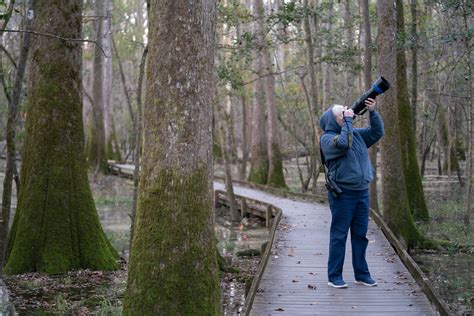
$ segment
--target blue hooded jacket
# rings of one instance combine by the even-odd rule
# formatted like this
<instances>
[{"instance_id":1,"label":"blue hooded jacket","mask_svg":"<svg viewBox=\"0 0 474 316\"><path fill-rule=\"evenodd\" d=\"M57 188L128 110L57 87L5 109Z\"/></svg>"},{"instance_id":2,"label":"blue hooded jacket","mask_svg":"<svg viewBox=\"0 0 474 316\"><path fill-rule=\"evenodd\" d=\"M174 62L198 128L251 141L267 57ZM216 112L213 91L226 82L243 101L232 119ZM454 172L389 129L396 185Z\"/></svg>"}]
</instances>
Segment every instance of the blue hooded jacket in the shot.
<instances>
[{"instance_id":1,"label":"blue hooded jacket","mask_svg":"<svg viewBox=\"0 0 474 316\"><path fill-rule=\"evenodd\" d=\"M368 156L368 148L381 139L384 134L384 128L382 119L377 111L370 112L370 127L364 128L353 128L353 121L352 117L344 117L344 124L342 128L337 122L331 107L322 116L320 120L320 125L324 133L321 137L321 141L320 146L327 162L329 171L328 176L339 185L340 189L359 190L364 190L368 188L369 183L373 178L374 170Z\"/></svg>"}]
</instances>

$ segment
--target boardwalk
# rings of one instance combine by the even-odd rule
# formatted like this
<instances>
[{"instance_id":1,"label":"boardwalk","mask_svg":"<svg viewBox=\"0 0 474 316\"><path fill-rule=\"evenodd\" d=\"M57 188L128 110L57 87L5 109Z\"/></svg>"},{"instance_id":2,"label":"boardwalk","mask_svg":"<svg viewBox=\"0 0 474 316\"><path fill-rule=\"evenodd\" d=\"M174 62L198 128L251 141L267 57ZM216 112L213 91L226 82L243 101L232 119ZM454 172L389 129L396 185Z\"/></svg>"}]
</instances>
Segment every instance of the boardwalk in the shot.
<instances>
[{"instance_id":1,"label":"boardwalk","mask_svg":"<svg viewBox=\"0 0 474 316\"><path fill-rule=\"evenodd\" d=\"M350 244L348 244L344 269L344 277L350 288L345 289L335 289L327 286L326 270L328 251L328 237L330 222L330 212L327 205L310 203L280 198L260 191L236 186L234 193L276 205L282 209L283 215L272 250L272 254L262 279L250 315L345 315L437 315L437 313L389 244L382 232L371 220L368 233L369 243L367 258L371 273L380 285L372 288L354 284L351 262ZM225 189L221 183L215 183L215 189Z\"/></svg>"}]
</instances>

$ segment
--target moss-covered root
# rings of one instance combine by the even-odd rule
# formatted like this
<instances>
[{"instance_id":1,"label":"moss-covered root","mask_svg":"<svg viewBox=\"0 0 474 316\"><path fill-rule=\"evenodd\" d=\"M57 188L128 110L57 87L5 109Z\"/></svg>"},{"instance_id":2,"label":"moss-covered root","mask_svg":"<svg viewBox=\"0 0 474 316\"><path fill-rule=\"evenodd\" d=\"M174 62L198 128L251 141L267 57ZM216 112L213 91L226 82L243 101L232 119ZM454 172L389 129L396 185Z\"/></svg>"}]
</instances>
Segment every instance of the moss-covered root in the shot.
<instances>
[{"instance_id":1,"label":"moss-covered root","mask_svg":"<svg viewBox=\"0 0 474 316\"><path fill-rule=\"evenodd\" d=\"M141 181L134 236L130 262L128 284L124 300L123 315L219 315L220 295L218 276L218 264L214 234L212 228L212 200L206 182L208 178L207 171L197 171L187 175L182 171L161 170L151 184L146 178Z\"/></svg>"}]
</instances>

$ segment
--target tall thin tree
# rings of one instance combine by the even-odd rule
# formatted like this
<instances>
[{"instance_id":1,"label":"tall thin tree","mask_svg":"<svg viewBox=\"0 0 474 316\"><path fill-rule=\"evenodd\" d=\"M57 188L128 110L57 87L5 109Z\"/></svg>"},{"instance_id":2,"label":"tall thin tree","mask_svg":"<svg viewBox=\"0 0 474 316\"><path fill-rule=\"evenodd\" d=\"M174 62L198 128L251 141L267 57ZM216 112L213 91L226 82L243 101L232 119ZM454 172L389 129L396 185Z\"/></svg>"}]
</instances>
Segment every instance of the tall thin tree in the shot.
<instances>
[{"instance_id":1,"label":"tall thin tree","mask_svg":"<svg viewBox=\"0 0 474 316\"><path fill-rule=\"evenodd\" d=\"M95 11L96 19L95 24L96 38L98 45L94 46L92 92L92 118L90 122L90 126L88 142L88 154L89 164L96 174L99 173L105 174L108 170L106 148L106 136L104 120L107 97L104 93L106 91L104 83L106 82L105 74L106 58L107 57L102 49L103 44L111 41L105 40L110 38L110 30L107 29L107 22L106 1L99 1L95 0ZM109 45L108 53L112 52Z\"/></svg>"},{"instance_id":2,"label":"tall thin tree","mask_svg":"<svg viewBox=\"0 0 474 316\"><path fill-rule=\"evenodd\" d=\"M372 82L372 38L370 21L369 10L369 0L363 0L360 2L362 14L364 41L363 47L364 56L363 73L364 83L365 89L370 89ZM378 145L373 145L369 150L370 155L370 159L374 167L374 178L370 185L369 189L370 193L370 207L379 212L378 198L377 193L378 193L377 186L378 179L377 172L377 155Z\"/></svg>"},{"instance_id":3,"label":"tall thin tree","mask_svg":"<svg viewBox=\"0 0 474 316\"><path fill-rule=\"evenodd\" d=\"M396 57L397 72L396 75L397 99L397 105L399 113L399 130L403 131L400 135L401 148L403 169L405 174L406 189L411 212L415 220L420 220L425 221L429 220L429 216L424 194L423 187L416 154L416 144L415 133L413 129L412 118L412 110L410 104L408 92L408 85L406 71L407 66L404 47L398 47ZM397 35L405 34L404 19L404 10L402 0L397 0Z\"/></svg>"},{"instance_id":4,"label":"tall thin tree","mask_svg":"<svg viewBox=\"0 0 474 316\"><path fill-rule=\"evenodd\" d=\"M269 161L267 149L267 136L265 82L264 44L264 25L265 21L264 12L263 0L254 0L253 8L253 12L256 17L254 24L254 30L256 41L256 49L254 50L253 63L254 72L253 79L253 97L252 116L251 123L252 127L251 148L251 166L248 179L251 183L266 184L268 180Z\"/></svg>"}]
</instances>

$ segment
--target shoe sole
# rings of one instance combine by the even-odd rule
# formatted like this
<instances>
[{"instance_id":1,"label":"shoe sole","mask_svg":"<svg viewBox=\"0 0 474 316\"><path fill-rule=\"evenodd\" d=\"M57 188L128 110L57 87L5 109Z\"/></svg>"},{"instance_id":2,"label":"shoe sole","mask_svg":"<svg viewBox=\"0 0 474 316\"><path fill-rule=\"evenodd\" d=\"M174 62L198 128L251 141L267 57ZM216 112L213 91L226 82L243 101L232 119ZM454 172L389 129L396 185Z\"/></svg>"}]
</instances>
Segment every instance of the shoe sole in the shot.
<instances>
[{"instance_id":1,"label":"shoe sole","mask_svg":"<svg viewBox=\"0 0 474 316\"><path fill-rule=\"evenodd\" d=\"M328 285L334 288L347 288L348 286L347 284L341 285L335 285L334 283L330 282L328 282Z\"/></svg>"},{"instance_id":2,"label":"shoe sole","mask_svg":"<svg viewBox=\"0 0 474 316\"><path fill-rule=\"evenodd\" d=\"M364 281L356 281L358 280L354 281L355 284L362 285L370 287L377 286L377 282L376 282L372 284L363 282Z\"/></svg>"}]
</instances>

